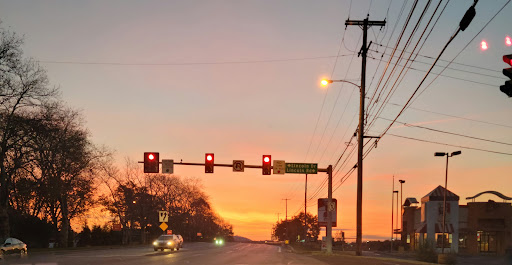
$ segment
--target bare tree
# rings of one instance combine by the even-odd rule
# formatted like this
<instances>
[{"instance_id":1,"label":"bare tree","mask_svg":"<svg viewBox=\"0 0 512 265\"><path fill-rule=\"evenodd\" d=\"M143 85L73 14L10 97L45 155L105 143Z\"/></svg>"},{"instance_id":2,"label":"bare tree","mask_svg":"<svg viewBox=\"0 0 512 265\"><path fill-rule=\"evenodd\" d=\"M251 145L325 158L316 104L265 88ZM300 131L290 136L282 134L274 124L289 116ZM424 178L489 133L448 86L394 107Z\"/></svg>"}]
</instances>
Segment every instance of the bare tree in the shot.
<instances>
[{"instance_id":1,"label":"bare tree","mask_svg":"<svg viewBox=\"0 0 512 265\"><path fill-rule=\"evenodd\" d=\"M9 226L7 209L10 192L13 179L19 169L24 167L28 160L24 151L24 143L27 139L25 134L26 124L23 120L28 114L33 112L43 103L54 99L57 95L57 89L49 87L46 72L36 63L32 60L23 58L23 53L21 47L23 43L22 39L15 34L0 27L0 237L4 237L9 235Z\"/></svg>"},{"instance_id":2,"label":"bare tree","mask_svg":"<svg viewBox=\"0 0 512 265\"><path fill-rule=\"evenodd\" d=\"M57 103L43 105L43 109L33 120L33 140L30 145L33 150L33 162L38 168L39 175L32 173L33 178L39 183L41 193L40 197L45 199L45 203L56 231L60 231L60 246L66 247L68 243L68 235L70 228L70 220L77 215L84 212L92 202L93 180L92 170L94 161L98 156L98 152L88 139L88 131L84 128L81 115L76 111Z\"/></svg>"}]
</instances>

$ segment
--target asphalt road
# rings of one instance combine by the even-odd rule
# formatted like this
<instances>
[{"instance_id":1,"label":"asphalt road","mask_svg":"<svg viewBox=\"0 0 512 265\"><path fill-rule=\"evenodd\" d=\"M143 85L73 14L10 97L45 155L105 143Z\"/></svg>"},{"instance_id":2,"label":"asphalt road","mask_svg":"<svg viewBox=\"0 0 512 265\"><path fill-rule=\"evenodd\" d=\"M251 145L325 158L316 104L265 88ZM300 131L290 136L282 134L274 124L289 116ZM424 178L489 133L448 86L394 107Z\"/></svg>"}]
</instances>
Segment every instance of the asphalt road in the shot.
<instances>
[{"instance_id":1,"label":"asphalt road","mask_svg":"<svg viewBox=\"0 0 512 265\"><path fill-rule=\"evenodd\" d=\"M140 264L144 265L183 264L283 264L291 265L296 264L328 264L313 258L303 255L291 253L285 247L260 244L228 243L223 246L216 246L211 243L185 243L184 247L177 251L166 250L163 252L159 251L155 252L151 246L143 247L135 247L112 249L46 252L34 253L29 252L26 256L15 255L7 256L0 264L65 265L63 264L80 265L100 265L98 264L121 265Z\"/></svg>"}]
</instances>

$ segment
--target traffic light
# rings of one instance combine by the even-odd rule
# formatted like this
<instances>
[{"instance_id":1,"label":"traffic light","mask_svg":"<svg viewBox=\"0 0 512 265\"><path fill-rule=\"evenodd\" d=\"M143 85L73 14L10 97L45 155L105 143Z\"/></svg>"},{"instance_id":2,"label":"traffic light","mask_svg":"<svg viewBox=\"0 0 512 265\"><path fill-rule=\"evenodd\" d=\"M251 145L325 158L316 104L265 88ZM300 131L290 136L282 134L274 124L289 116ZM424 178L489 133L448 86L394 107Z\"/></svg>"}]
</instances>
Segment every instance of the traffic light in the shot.
<instances>
[{"instance_id":1,"label":"traffic light","mask_svg":"<svg viewBox=\"0 0 512 265\"><path fill-rule=\"evenodd\" d=\"M214 171L214 154L212 153L206 153L205 156L205 173L213 173Z\"/></svg>"},{"instance_id":2,"label":"traffic light","mask_svg":"<svg viewBox=\"0 0 512 265\"><path fill-rule=\"evenodd\" d=\"M263 155L262 160L262 174L265 175L270 175L271 173L271 155Z\"/></svg>"},{"instance_id":3,"label":"traffic light","mask_svg":"<svg viewBox=\"0 0 512 265\"><path fill-rule=\"evenodd\" d=\"M144 155L144 173L159 173L159 153L157 152L145 152Z\"/></svg>"},{"instance_id":4,"label":"traffic light","mask_svg":"<svg viewBox=\"0 0 512 265\"><path fill-rule=\"evenodd\" d=\"M512 82L511 80L507 80L504 85L500 86L500 90L504 93L510 97L512 97ZM511 66L512 66L512 54L508 54L510 55L504 55L503 57L503 61ZM502 71L505 76L512 79L512 68L506 68Z\"/></svg>"}]
</instances>

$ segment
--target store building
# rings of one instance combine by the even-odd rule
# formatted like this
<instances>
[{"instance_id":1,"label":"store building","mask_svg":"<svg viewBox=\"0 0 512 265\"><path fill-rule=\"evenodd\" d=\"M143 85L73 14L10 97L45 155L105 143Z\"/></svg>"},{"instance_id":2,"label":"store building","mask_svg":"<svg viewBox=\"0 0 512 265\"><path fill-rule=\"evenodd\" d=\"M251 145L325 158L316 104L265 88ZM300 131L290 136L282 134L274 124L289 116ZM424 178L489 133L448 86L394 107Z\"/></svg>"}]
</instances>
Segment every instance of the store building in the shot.
<instances>
[{"instance_id":1,"label":"store building","mask_svg":"<svg viewBox=\"0 0 512 265\"><path fill-rule=\"evenodd\" d=\"M467 197L466 200L474 200L466 205L459 205L459 196L447 190L447 203L445 225L444 252L472 254L491 254L504 255L506 251L512 249L512 204L505 201L512 199L495 191L488 191L480 193L472 197ZM421 244L429 243L434 245L440 253L442 249L442 224L444 188L439 186L422 198L420 207L415 198L406 198L403 206L402 243L410 250L417 250ZM504 202L496 202L492 200L485 202L475 202L475 199L484 194L493 194L501 198Z\"/></svg>"}]
</instances>

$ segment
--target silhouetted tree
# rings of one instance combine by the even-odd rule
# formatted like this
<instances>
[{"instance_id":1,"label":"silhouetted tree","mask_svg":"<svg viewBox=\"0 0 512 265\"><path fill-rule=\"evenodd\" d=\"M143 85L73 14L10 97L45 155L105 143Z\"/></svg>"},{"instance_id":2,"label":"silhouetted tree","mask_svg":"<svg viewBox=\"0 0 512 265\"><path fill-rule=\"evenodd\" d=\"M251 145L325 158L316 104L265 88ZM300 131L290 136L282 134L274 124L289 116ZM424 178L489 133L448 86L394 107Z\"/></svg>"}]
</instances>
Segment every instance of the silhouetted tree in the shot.
<instances>
[{"instance_id":1,"label":"silhouetted tree","mask_svg":"<svg viewBox=\"0 0 512 265\"><path fill-rule=\"evenodd\" d=\"M23 58L23 52L21 48L23 41L14 33L0 27L0 237L7 237L10 233L7 209L10 194L12 190L13 178L30 160L25 145L29 135L27 120L31 113L37 112L40 106L45 102L53 100L57 93L56 89L49 87L46 72L33 60Z\"/></svg>"},{"instance_id":2,"label":"silhouetted tree","mask_svg":"<svg viewBox=\"0 0 512 265\"><path fill-rule=\"evenodd\" d=\"M306 216L307 218L307 236L306 233L306 229L304 225L304 214L302 211L301 213L291 218L290 220L278 222L274 225L273 229L272 236L281 240L288 240L295 241L300 238L304 240L304 234L308 238L316 241L320 232L320 229L318 225L318 218L308 213Z\"/></svg>"}]
</instances>

